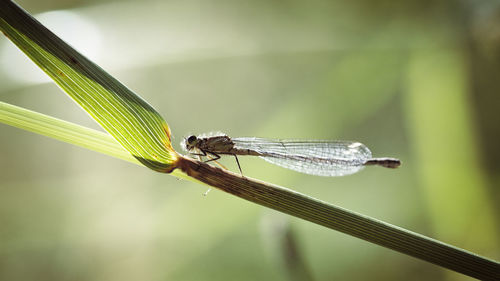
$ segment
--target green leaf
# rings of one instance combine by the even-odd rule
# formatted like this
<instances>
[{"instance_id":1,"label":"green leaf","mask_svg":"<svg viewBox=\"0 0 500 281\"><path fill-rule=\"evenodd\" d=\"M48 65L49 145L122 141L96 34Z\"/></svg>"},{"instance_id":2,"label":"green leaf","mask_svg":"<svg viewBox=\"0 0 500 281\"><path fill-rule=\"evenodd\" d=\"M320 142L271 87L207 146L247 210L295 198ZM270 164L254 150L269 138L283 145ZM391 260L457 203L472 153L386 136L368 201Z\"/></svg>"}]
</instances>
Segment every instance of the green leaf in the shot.
<instances>
[{"instance_id":1,"label":"green leaf","mask_svg":"<svg viewBox=\"0 0 500 281\"><path fill-rule=\"evenodd\" d=\"M79 146L109 155L133 163L140 164L137 160L108 134L65 121L33 111L2 102L0 102L0 122L19 128L26 130Z\"/></svg>"},{"instance_id":2,"label":"green leaf","mask_svg":"<svg viewBox=\"0 0 500 281\"><path fill-rule=\"evenodd\" d=\"M13 42L43 70L75 101L87 112L128 151L142 163L153 170L161 172L171 172L178 157L170 142L170 131L166 122L154 108L101 68L76 51L15 4L9 1L0 1L0 27L5 35Z\"/></svg>"}]
</instances>

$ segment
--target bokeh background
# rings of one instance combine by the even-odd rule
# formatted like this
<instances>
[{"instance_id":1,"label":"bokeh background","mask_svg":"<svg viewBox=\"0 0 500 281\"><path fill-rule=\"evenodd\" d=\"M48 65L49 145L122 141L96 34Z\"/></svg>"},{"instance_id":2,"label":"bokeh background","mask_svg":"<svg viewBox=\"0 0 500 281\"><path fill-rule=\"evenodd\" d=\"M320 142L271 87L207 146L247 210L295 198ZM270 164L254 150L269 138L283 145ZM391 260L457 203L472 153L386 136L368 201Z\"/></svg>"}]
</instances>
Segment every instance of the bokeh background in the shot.
<instances>
[{"instance_id":1,"label":"bokeh background","mask_svg":"<svg viewBox=\"0 0 500 281\"><path fill-rule=\"evenodd\" d=\"M275 167L260 159L240 158L245 175L291 188L320 199L423 234L491 258L499 260L500 113L500 4L496 1L368 1L227 1L153 1L21 0L17 2L56 33L146 99L166 118L173 132L175 147L187 135L219 131L235 136L358 140L368 145L376 156L400 157L404 165L395 171L371 166L358 174L339 178L314 177ZM61 142L0 124L0 280L413 280L465 280L469 278L361 240L264 208L216 190L202 196L208 187L181 180ZM2 35L0 39L0 100L100 130L96 124ZM236 171L233 157L221 162Z\"/></svg>"}]
</instances>

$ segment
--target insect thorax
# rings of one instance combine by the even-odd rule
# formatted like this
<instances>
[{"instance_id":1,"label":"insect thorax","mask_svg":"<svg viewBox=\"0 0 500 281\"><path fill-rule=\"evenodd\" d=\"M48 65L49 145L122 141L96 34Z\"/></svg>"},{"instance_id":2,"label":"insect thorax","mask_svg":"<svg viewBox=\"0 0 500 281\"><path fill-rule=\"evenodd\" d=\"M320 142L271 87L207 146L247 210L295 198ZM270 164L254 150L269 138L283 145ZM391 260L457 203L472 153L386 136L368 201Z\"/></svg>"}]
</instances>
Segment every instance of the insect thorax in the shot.
<instances>
[{"instance_id":1,"label":"insect thorax","mask_svg":"<svg viewBox=\"0 0 500 281\"><path fill-rule=\"evenodd\" d=\"M200 144L199 142L198 148L202 150L217 153L230 153L234 146L232 139L225 135L222 136L219 136L209 137L201 139Z\"/></svg>"}]
</instances>

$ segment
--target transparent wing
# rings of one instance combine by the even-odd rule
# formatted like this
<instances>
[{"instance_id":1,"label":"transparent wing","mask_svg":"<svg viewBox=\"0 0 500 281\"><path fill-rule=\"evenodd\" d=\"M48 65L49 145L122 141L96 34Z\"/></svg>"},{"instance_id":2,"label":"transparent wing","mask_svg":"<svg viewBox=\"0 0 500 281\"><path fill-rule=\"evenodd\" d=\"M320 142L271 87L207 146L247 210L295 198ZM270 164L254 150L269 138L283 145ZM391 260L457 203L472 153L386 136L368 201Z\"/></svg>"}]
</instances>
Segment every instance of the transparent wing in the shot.
<instances>
[{"instance_id":1,"label":"transparent wing","mask_svg":"<svg viewBox=\"0 0 500 281\"><path fill-rule=\"evenodd\" d=\"M255 138L232 138L236 149L247 149L255 151L259 153L261 158L271 163L303 173L322 176L339 176L351 174L360 170L364 167L364 163L372 157L371 151L364 145L358 142L342 141L293 140L282 140Z\"/></svg>"}]
</instances>

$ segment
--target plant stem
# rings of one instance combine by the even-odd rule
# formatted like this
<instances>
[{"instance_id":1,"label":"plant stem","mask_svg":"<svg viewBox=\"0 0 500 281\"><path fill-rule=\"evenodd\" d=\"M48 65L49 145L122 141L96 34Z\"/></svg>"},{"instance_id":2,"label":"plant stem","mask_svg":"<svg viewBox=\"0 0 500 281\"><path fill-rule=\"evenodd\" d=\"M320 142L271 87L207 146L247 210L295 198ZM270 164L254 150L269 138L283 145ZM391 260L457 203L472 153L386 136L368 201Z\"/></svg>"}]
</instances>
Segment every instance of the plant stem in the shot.
<instances>
[{"instance_id":1,"label":"plant stem","mask_svg":"<svg viewBox=\"0 0 500 281\"><path fill-rule=\"evenodd\" d=\"M143 165L135 158L108 134L103 132L91 129L69 122L65 121L23 108L11 105L0 101L0 122L46 136L65 142L69 143L102 153L130 162Z\"/></svg>"},{"instance_id":2,"label":"plant stem","mask_svg":"<svg viewBox=\"0 0 500 281\"><path fill-rule=\"evenodd\" d=\"M179 158L178 165L186 174L198 180L244 199L324 226L400 252L435 264L482 280L498 280L500 276L500 263L477 255L467 251L410 231L327 203L299 193L286 188L249 178L187 158Z\"/></svg>"}]
</instances>

